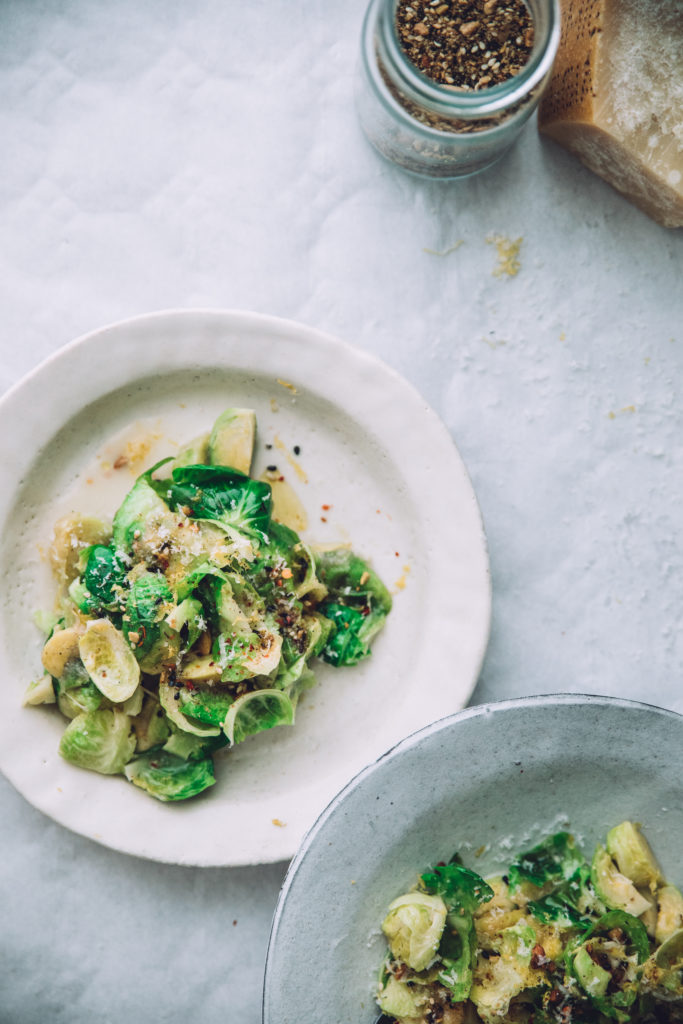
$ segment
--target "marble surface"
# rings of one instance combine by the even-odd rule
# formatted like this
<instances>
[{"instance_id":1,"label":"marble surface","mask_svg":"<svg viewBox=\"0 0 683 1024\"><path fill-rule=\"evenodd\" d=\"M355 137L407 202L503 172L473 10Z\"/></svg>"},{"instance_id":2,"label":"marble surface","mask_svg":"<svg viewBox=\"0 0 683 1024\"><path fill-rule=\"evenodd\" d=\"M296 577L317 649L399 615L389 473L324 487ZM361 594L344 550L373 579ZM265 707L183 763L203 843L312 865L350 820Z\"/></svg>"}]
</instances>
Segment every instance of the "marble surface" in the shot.
<instances>
[{"instance_id":1,"label":"marble surface","mask_svg":"<svg viewBox=\"0 0 683 1024\"><path fill-rule=\"evenodd\" d=\"M278 4L271 2L88 0L0 2L0 389L4 390L69 339L106 323L159 308L250 308L303 321L372 351L412 381L447 423L468 467L481 504L489 541L494 593L492 640L473 702L556 690L621 695L683 711L683 555L680 511L683 498L683 411L679 394L683 356L683 232L661 229L529 125L513 153L485 175L453 184L418 181L379 160L360 134L353 107L353 84L363 2ZM149 1021L258 1024L268 928L287 865L208 871L160 866L113 853L62 829L34 811L0 778L0 833L4 868L0 885L0 1024L135 1024ZM500 272L497 238L520 244L516 275Z\"/></svg>"}]
</instances>

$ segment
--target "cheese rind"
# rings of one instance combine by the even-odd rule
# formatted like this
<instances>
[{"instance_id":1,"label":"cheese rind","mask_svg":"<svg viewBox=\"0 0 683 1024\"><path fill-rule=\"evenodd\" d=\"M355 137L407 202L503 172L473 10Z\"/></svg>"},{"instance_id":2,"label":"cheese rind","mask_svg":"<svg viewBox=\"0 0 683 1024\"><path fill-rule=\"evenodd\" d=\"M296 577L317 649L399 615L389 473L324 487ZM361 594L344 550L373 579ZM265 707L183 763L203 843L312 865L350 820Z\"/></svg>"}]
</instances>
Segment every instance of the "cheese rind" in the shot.
<instances>
[{"instance_id":1,"label":"cheese rind","mask_svg":"<svg viewBox=\"0 0 683 1024\"><path fill-rule=\"evenodd\" d=\"M562 39L549 86L539 108L539 130L577 155L584 163L662 225L672 227L683 226L683 20L683 0L562 0Z\"/></svg>"}]
</instances>

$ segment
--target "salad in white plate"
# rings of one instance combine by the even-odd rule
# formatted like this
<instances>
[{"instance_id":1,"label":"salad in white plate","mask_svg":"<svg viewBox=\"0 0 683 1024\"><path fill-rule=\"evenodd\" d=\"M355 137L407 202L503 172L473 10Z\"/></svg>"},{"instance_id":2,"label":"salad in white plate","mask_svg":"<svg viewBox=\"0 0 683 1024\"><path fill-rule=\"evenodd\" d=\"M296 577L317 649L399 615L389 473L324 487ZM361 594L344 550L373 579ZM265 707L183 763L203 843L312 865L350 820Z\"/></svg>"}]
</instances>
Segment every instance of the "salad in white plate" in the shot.
<instances>
[{"instance_id":1,"label":"salad in white plate","mask_svg":"<svg viewBox=\"0 0 683 1024\"><path fill-rule=\"evenodd\" d=\"M370 654L371 641L383 625L393 603L390 594L371 566L349 549L314 550L278 515L269 481L250 477L257 421L253 410L230 408L217 419L210 431L188 444L176 457L163 460L140 475L109 523L89 516L70 516L56 524L50 557L57 584L56 611L38 616L47 636L42 652L43 676L29 686L24 699L26 705L55 704L68 723L60 741L60 755L76 766L111 775L119 774L161 801L193 798L215 782L213 754L261 731L293 723L299 694L315 682L311 664L318 657L336 666L353 665Z\"/></svg>"}]
</instances>

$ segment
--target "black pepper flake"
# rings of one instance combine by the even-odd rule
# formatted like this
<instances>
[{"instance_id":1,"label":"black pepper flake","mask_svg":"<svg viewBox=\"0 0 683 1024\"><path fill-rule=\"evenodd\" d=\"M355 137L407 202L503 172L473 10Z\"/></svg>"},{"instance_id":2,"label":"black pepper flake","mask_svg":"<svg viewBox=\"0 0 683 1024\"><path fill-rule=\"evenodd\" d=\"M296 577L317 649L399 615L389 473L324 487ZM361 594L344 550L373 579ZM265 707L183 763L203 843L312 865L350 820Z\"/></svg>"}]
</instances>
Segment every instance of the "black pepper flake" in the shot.
<instances>
[{"instance_id":1,"label":"black pepper flake","mask_svg":"<svg viewBox=\"0 0 683 1024\"><path fill-rule=\"evenodd\" d=\"M294 445L293 450L294 454L298 456L301 452L301 449L299 445Z\"/></svg>"},{"instance_id":2,"label":"black pepper flake","mask_svg":"<svg viewBox=\"0 0 683 1024\"><path fill-rule=\"evenodd\" d=\"M267 471L270 472L276 472L277 470L277 466L275 465L268 465L267 467Z\"/></svg>"}]
</instances>

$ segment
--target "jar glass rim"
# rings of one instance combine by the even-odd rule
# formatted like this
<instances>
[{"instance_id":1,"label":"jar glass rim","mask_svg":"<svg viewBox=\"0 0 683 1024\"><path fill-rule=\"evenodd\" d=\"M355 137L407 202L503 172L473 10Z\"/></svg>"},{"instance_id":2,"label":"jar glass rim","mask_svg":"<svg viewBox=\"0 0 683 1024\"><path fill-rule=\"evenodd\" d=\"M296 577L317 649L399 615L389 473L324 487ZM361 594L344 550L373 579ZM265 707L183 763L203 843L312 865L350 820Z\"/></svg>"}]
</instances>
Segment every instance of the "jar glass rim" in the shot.
<instances>
[{"instance_id":1,"label":"jar glass rim","mask_svg":"<svg viewBox=\"0 0 683 1024\"><path fill-rule=\"evenodd\" d=\"M401 44L396 24L396 11L400 0L372 0L366 16L364 58L371 68L373 54L367 46L375 47L372 28L376 22L385 56L388 60L401 88L411 100L447 117L478 118L494 114L524 100L547 75L555 58L560 38L560 21L559 0L544 0L547 9L542 38L536 38L530 59L518 73L502 83L477 91L467 91L438 83L422 73L408 58ZM535 18L535 31L539 24Z\"/></svg>"}]
</instances>

